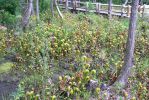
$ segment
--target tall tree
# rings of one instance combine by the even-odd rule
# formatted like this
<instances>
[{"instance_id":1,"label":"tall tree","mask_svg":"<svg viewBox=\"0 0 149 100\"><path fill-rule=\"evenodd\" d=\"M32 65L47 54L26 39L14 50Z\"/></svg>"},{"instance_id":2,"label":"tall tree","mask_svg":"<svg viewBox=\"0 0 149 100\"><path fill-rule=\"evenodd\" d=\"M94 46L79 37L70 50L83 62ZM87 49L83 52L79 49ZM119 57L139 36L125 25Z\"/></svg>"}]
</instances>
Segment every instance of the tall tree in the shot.
<instances>
[{"instance_id":1,"label":"tall tree","mask_svg":"<svg viewBox=\"0 0 149 100\"><path fill-rule=\"evenodd\" d=\"M35 14L34 7L33 3L32 2L31 14L32 15L34 15ZM31 1L33 2L35 0Z\"/></svg>"},{"instance_id":2,"label":"tall tree","mask_svg":"<svg viewBox=\"0 0 149 100\"><path fill-rule=\"evenodd\" d=\"M112 17L112 13L111 15L112 11L112 0L109 0L108 3L109 7L108 5L108 14L110 20Z\"/></svg>"},{"instance_id":3,"label":"tall tree","mask_svg":"<svg viewBox=\"0 0 149 100\"><path fill-rule=\"evenodd\" d=\"M137 12L138 8L139 0L133 0L132 3L131 13L129 25L128 35L126 47L126 52L124 60L124 64L122 68L121 72L117 80L114 84L115 85L119 84L123 87L126 86L127 81L128 83L128 78L131 72L131 69L133 65L134 52L135 44L135 38L136 28L137 16Z\"/></svg>"},{"instance_id":4,"label":"tall tree","mask_svg":"<svg viewBox=\"0 0 149 100\"><path fill-rule=\"evenodd\" d=\"M50 8L52 15L53 18L54 16L54 6L53 8L54 4L54 1L52 0L50 0Z\"/></svg>"},{"instance_id":5,"label":"tall tree","mask_svg":"<svg viewBox=\"0 0 149 100\"><path fill-rule=\"evenodd\" d=\"M37 21L41 20L40 19L39 14L39 0L36 0L36 13Z\"/></svg>"},{"instance_id":6,"label":"tall tree","mask_svg":"<svg viewBox=\"0 0 149 100\"><path fill-rule=\"evenodd\" d=\"M28 5L23 17L22 22L22 27L25 28L26 28L27 24L28 26L30 16L31 16L33 4L33 0L29 0Z\"/></svg>"}]
</instances>

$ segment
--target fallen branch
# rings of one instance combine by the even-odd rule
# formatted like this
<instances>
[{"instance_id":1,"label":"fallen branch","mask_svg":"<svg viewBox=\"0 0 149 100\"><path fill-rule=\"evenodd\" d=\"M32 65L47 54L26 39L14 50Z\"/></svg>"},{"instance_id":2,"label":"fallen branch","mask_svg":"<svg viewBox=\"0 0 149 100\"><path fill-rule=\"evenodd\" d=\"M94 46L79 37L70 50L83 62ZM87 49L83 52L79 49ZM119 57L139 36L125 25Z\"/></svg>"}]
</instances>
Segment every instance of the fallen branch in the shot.
<instances>
[{"instance_id":1,"label":"fallen branch","mask_svg":"<svg viewBox=\"0 0 149 100\"><path fill-rule=\"evenodd\" d=\"M61 18L63 19L63 16L59 8L56 0L54 0L55 2L56 8Z\"/></svg>"}]
</instances>

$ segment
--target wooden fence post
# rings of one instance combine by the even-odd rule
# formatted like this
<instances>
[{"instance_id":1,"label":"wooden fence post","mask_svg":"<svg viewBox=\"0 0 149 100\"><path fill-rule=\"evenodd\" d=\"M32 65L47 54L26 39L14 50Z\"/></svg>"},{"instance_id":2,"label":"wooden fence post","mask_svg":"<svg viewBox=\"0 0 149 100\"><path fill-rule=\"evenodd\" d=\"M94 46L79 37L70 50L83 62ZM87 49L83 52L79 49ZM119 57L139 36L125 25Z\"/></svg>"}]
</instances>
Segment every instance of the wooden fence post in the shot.
<instances>
[{"instance_id":1,"label":"wooden fence post","mask_svg":"<svg viewBox=\"0 0 149 100\"><path fill-rule=\"evenodd\" d=\"M129 4L127 7L127 16L130 17L131 10L131 6Z\"/></svg>"},{"instance_id":2,"label":"wooden fence post","mask_svg":"<svg viewBox=\"0 0 149 100\"><path fill-rule=\"evenodd\" d=\"M144 15L145 5L143 5L142 10L142 17L144 17Z\"/></svg>"},{"instance_id":3,"label":"wooden fence post","mask_svg":"<svg viewBox=\"0 0 149 100\"><path fill-rule=\"evenodd\" d=\"M139 5L138 10L139 16L142 17L143 9L142 5Z\"/></svg>"},{"instance_id":4,"label":"wooden fence post","mask_svg":"<svg viewBox=\"0 0 149 100\"><path fill-rule=\"evenodd\" d=\"M89 3L90 2L86 2L86 13L88 11Z\"/></svg>"},{"instance_id":5,"label":"wooden fence post","mask_svg":"<svg viewBox=\"0 0 149 100\"><path fill-rule=\"evenodd\" d=\"M141 15L143 18L144 7L142 4L141 9Z\"/></svg>"},{"instance_id":6,"label":"wooden fence post","mask_svg":"<svg viewBox=\"0 0 149 100\"><path fill-rule=\"evenodd\" d=\"M101 7L101 3L98 4L99 8L99 12L100 14Z\"/></svg>"},{"instance_id":7,"label":"wooden fence post","mask_svg":"<svg viewBox=\"0 0 149 100\"><path fill-rule=\"evenodd\" d=\"M68 0L65 0L65 11L68 11Z\"/></svg>"},{"instance_id":8,"label":"wooden fence post","mask_svg":"<svg viewBox=\"0 0 149 100\"><path fill-rule=\"evenodd\" d=\"M124 9L125 5L123 3L121 10L121 17L123 17L123 14L125 13L125 9L124 11L125 7Z\"/></svg>"},{"instance_id":9,"label":"wooden fence post","mask_svg":"<svg viewBox=\"0 0 149 100\"><path fill-rule=\"evenodd\" d=\"M80 0L78 0L78 7L80 7Z\"/></svg>"},{"instance_id":10,"label":"wooden fence post","mask_svg":"<svg viewBox=\"0 0 149 100\"><path fill-rule=\"evenodd\" d=\"M101 5L100 3L96 3L96 13L99 14L100 13Z\"/></svg>"},{"instance_id":11,"label":"wooden fence post","mask_svg":"<svg viewBox=\"0 0 149 100\"><path fill-rule=\"evenodd\" d=\"M74 0L73 3L73 10L76 10L76 0Z\"/></svg>"},{"instance_id":12,"label":"wooden fence post","mask_svg":"<svg viewBox=\"0 0 149 100\"><path fill-rule=\"evenodd\" d=\"M96 12L98 15L99 11L99 3L96 3Z\"/></svg>"},{"instance_id":13,"label":"wooden fence post","mask_svg":"<svg viewBox=\"0 0 149 100\"><path fill-rule=\"evenodd\" d=\"M76 9L78 6L78 2L79 1L75 0Z\"/></svg>"},{"instance_id":14,"label":"wooden fence post","mask_svg":"<svg viewBox=\"0 0 149 100\"><path fill-rule=\"evenodd\" d=\"M112 0L109 0L108 7L108 16L110 20L112 17L112 9L113 3L112 5Z\"/></svg>"}]
</instances>

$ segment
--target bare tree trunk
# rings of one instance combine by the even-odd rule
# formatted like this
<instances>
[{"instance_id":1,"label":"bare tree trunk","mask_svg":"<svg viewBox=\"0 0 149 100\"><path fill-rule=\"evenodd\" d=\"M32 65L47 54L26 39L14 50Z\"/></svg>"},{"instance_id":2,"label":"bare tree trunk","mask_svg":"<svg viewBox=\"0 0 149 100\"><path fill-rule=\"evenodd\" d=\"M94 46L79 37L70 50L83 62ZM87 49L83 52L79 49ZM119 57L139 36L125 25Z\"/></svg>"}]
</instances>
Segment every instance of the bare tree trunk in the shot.
<instances>
[{"instance_id":1,"label":"bare tree trunk","mask_svg":"<svg viewBox=\"0 0 149 100\"><path fill-rule=\"evenodd\" d=\"M31 11L31 15L34 15L35 14L33 2L35 0L32 0L32 6Z\"/></svg>"},{"instance_id":2,"label":"bare tree trunk","mask_svg":"<svg viewBox=\"0 0 149 100\"><path fill-rule=\"evenodd\" d=\"M128 36L126 48L126 52L124 62L124 64L120 74L117 80L114 84L115 85L120 84L120 85L122 88L125 87L128 81L128 78L131 72L131 69L133 65L134 50L135 46L135 38L136 28L137 16L137 12L139 1L140 0L133 0L132 4L131 13L130 21L129 26Z\"/></svg>"},{"instance_id":3,"label":"bare tree trunk","mask_svg":"<svg viewBox=\"0 0 149 100\"><path fill-rule=\"evenodd\" d=\"M25 13L24 14L22 21L22 27L24 28L28 25L30 16L31 16L32 9L33 3L32 5L33 0L29 0L27 9Z\"/></svg>"},{"instance_id":4,"label":"bare tree trunk","mask_svg":"<svg viewBox=\"0 0 149 100\"><path fill-rule=\"evenodd\" d=\"M52 0L50 0L50 8L52 15L53 18L54 16L54 7L53 9L54 1Z\"/></svg>"},{"instance_id":5,"label":"bare tree trunk","mask_svg":"<svg viewBox=\"0 0 149 100\"><path fill-rule=\"evenodd\" d=\"M39 0L36 0L36 13L37 21L39 22L40 19L39 14Z\"/></svg>"},{"instance_id":6,"label":"bare tree trunk","mask_svg":"<svg viewBox=\"0 0 149 100\"><path fill-rule=\"evenodd\" d=\"M112 17L112 13L111 15L112 11L112 0L109 0L108 5L109 3L108 10L108 14L110 20Z\"/></svg>"}]
</instances>

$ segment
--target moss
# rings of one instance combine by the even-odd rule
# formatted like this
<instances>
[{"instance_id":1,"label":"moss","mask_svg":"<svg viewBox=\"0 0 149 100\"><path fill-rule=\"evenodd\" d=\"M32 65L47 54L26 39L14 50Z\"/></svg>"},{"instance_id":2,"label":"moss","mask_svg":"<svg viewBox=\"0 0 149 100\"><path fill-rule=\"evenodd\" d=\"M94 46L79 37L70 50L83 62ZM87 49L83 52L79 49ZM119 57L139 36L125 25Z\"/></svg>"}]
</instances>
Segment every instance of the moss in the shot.
<instances>
[{"instance_id":1,"label":"moss","mask_svg":"<svg viewBox=\"0 0 149 100\"><path fill-rule=\"evenodd\" d=\"M5 32L7 31L3 30L0 29L0 39L3 39L5 35Z\"/></svg>"},{"instance_id":2,"label":"moss","mask_svg":"<svg viewBox=\"0 0 149 100\"><path fill-rule=\"evenodd\" d=\"M12 62L7 62L0 64L0 74L3 73L7 72L12 68L13 64Z\"/></svg>"}]
</instances>

